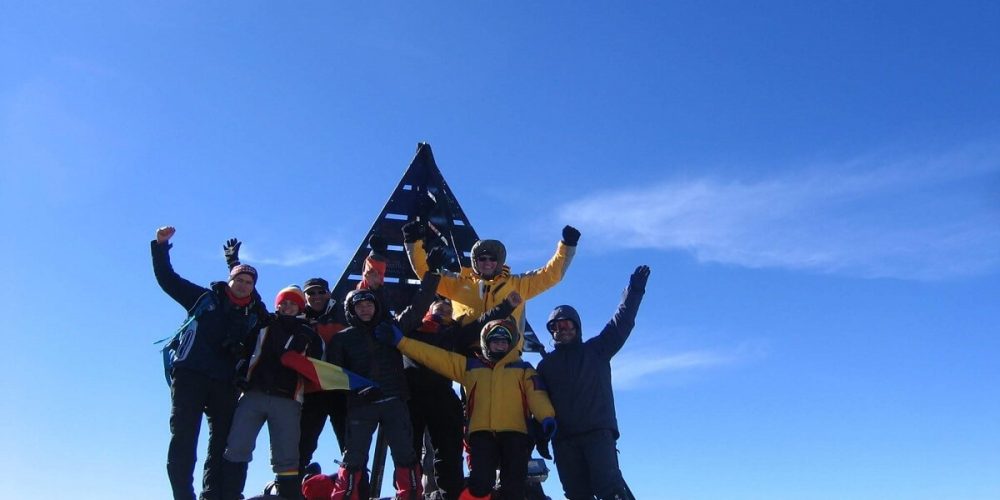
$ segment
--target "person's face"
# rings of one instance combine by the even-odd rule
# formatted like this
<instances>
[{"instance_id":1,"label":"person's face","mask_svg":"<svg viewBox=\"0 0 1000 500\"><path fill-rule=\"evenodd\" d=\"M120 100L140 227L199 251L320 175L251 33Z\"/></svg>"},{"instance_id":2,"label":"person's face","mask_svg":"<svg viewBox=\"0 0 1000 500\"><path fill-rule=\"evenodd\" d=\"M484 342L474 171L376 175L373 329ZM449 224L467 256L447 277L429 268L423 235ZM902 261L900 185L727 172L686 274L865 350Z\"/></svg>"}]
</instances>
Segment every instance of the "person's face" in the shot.
<instances>
[{"instance_id":1,"label":"person's face","mask_svg":"<svg viewBox=\"0 0 1000 500\"><path fill-rule=\"evenodd\" d=\"M278 304L277 309L278 314L286 316L296 316L300 311L300 307L296 302L289 299L285 299L287 300L283 300Z\"/></svg>"},{"instance_id":2,"label":"person's face","mask_svg":"<svg viewBox=\"0 0 1000 500\"><path fill-rule=\"evenodd\" d=\"M433 315L436 315L442 318L451 320L453 312L452 306L449 302L441 301L433 303L430 310Z\"/></svg>"},{"instance_id":3,"label":"person's face","mask_svg":"<svg viewBox=\"0 0 1000 500\"><path fill-rule=\"evenodd\" d=\"M329 291L320 286L314 286L305 291L307 306L316 311L323 311L328 303L330 295Z\"/></svg>"},{"instance_id":4,"label":"person's face","mask_svg":"<svg viewBox=\"0 0 1000 500\"><path fill-rule=\"evenodd\" d=\"M477 262L477 267L480 275L486 278L491 278L495 273L498 266L497 258L495 256L487 254L481 254L476 258Z\"/></svg>"},{"instance_id":5,"label":"person's face","mask_svg":"<svg viewBox=\"0 0 1000 500\"><path fill-rule=\"evenodd\" d=\"M370 288L374 289L380 287L383 283L384 280L382 275L378 271L374 269L370 269L363 275L368 284Z\"/></svg>"},{"instance_id":6,"label":"person's face","mask_svg":"<svg viewBox=\"0 0 1000 500\"><path fill-rule=\"evenodd\" d=\"M241 299L249 296L253 292L255 283L253 279L249 274L242 273L235 276L228 284L234 296Z\"/></svg>"},{"instance_id":7,"label":"person's face","mask_svg":"<svg viewBox=\"0 0 1000 500\"><path fill-rule=\"evenodd\" d=\"M504 339L494 339L489 342L488 346L490 353L506 353L510 348L509 342Z\"/></svg>"},{"instance_id":8,"label":"person's face","mask_svg":"<svg viewBox=\"0 0 1000 500\"><path fill-rule=\"evenodd\" d=\"M573 321L566 319L560 319L555 322L553 326L554 329L552 333L555 343L565 343L574 340L577 335L576 327Z\"/></svg>"},{"instance_id":9,"label":"person's face","mask_svg":"<svg viewBox=\"0 0 1000 500\"><path fill-rule=\"evenodd\" d=\"M356 303L354 306L355 315L363 322L369 322L374 316L376 308L374 302L366 300Z\"/></svg>"}]
</instances>

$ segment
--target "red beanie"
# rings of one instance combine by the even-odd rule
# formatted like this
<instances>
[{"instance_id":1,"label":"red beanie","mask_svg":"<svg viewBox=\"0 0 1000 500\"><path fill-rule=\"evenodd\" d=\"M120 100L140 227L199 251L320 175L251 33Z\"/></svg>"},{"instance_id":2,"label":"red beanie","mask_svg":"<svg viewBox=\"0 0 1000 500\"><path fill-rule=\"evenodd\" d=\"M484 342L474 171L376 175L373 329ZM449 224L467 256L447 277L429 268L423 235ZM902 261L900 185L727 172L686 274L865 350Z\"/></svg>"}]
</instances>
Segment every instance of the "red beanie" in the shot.
<instances>
[{"instance_id":1,"label":"red beanie","mask_svg":"<svg viewBox=\"0 0 1000 500\"><path fill-rule=\"evenodd\" d=\"M299 287L295 285L291 285L278 292L278 293L275 299L275 308L277 308L280 303L285 300L290 300L298 304L300 310L304 310L306 306L305 296Z\"/></svg>"}]
</instances>

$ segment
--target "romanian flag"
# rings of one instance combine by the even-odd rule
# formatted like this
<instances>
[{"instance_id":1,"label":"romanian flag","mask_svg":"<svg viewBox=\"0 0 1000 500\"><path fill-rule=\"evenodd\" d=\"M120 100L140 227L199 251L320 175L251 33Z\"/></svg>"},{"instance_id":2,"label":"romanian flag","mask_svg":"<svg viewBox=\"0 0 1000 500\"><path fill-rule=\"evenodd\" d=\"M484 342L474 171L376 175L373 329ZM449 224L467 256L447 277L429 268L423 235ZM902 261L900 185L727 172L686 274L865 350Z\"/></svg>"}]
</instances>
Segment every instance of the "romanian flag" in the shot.
<instances>
[{"instance_id":1,"label":"romanian flag","mask_svg":"<svg viewBox=\"0 0 1000 500\"><path fill-rule=\"evenodd\" d=\"M300 353L289 351L282 355L281 360L282 364L298 372L305 379L305 392L313 392L331 390L355 390L367 387L378 387L375 382L347 370L339 366L309 357Z\"/></svg>"}]
</instances>

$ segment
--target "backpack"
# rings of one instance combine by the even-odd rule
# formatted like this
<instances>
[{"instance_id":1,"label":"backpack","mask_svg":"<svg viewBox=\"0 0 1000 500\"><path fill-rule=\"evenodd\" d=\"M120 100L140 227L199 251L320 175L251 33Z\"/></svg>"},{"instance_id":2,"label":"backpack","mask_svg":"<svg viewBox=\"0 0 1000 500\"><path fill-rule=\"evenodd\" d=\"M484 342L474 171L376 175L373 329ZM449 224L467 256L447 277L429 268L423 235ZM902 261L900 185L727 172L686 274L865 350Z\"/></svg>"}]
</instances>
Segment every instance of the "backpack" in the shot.
<instances>
[{"instance_id":1,"label":"backpack","mask_svg":"<svg viewBox=\"0 0 1000 500\"><path fill-rule=\"evenodd\" d=\"M194 305L188 312L188 316L173 335L155 342L155 344L167 343L161 350L162 359L166 381L169 387L171 383L171 377L173 366L176 361L185 359L193 343L198 326L198 319L204 313L215 309L217 305L215 294L209 290L204 293L199 297Z\"/></svg>"}]
</instances>

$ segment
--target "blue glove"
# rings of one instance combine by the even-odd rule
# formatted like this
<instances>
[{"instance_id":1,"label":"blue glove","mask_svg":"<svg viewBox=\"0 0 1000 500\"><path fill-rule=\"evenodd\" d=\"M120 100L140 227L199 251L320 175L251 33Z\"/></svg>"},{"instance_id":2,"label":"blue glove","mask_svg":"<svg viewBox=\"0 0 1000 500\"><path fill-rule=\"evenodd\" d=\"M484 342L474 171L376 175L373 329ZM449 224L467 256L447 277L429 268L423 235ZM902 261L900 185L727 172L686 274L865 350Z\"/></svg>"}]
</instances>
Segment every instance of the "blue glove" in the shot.
<instances>
[{"instance_id":1,"label":"blue glove","mask_svg":"<svg viewBox=\"0 0 1000 500\"><path fill-rule=\"evenodd\" d=\"M384 321L377 326L374 331L374 335L378 341L388 345L397 346L403 337L402 331L398 327L395 322L389 321Z\"/></svg>"},{"instance_id":2,"label":"blue glove","mask_svg":"<svg viewBox=\"0 0 1000 500\"><path fill-rule=\"evenodd\" d=\"M548 417L543 419L541 423L543 432L546 440L552 440L556 434L557 429L557 425L556 420L552 417Z\"/></svg>"}]
</instances>

